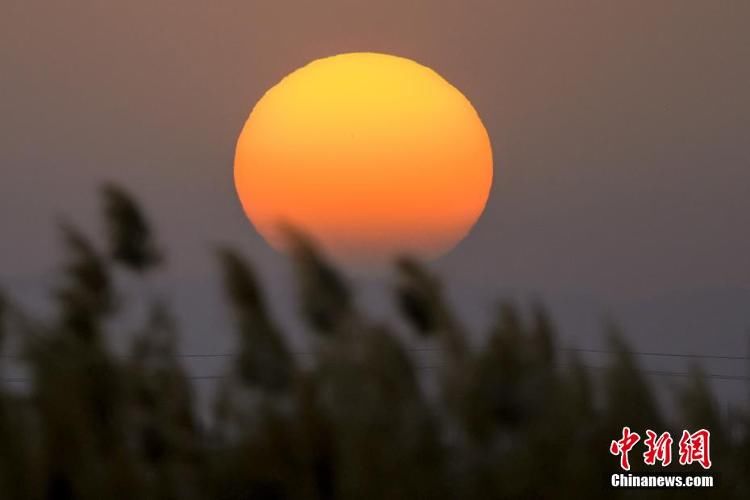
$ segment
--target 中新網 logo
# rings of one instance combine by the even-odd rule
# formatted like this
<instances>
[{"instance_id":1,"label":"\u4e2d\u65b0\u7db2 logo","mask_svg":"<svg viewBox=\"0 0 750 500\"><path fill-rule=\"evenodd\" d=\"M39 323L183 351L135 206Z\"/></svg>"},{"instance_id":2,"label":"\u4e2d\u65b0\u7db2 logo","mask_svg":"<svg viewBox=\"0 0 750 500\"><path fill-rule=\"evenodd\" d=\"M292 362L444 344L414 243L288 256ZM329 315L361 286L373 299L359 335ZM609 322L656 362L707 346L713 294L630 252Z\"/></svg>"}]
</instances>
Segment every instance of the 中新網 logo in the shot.
<instances>
[{"instance_id":1,"label":"\u4e2d\u65b0\u7db2 logo","mask_svg":"<svg viewBox=\"0 0 750 500\"><path fill-rule=\"evenodd\" d=\"M705 469L710 469L712 464L710 456L710 430L701 429L692 433L684 429L678 443L679 465L699 464ZM672 462L672 449L674 441L669 432L659 434L649 429L643 442L646 449L642 455L645 465L655 465L658 461L664 468ZM631 469L629 452L641 441L641 436L636 432L632 432L629 427L623 427L622 436L619 440L613 440L610 445L610 454L620 457L620 467L627 472Z\"/></svg>"}]
</instances>

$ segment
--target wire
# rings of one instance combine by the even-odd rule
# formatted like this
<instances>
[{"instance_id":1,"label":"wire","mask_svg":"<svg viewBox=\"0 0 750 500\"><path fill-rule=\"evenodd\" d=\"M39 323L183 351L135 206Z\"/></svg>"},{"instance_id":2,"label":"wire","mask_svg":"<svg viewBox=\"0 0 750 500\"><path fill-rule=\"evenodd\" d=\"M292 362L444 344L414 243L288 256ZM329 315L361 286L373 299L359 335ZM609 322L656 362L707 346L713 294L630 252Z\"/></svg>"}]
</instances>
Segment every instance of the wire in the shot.
<instances>
[{"instance_id":1,"label":"wire","mask_svg":"<svg viewBox=\"0 0 750 500\"><path fill-rule=\"evenodd\" d=\"M750 356L711 354L677 353L669 352L647 351L630 351L630 354L641 356L663 357L667 357L691 359L712 359L717 360L750 361ZM176 357L185 359L218 358L235 357L237 353L188 353L186 354L177 354ZM604 349L588 348L560 348L559 351L576 352L581 352L603 354L617 354L617 351ZM439 352L443 349L437 348L407 348L406 351L411 352ZM1 359L22 359L23 357L19 355L0 355ZM297 355L313 355L314 351L293 351L292 354Z\"/></svg>"},{"instance_id":2,"label":"wire","mask_svg":"<svg viewBox=\"0 0 750 500\"><path fill-rule=\"evenodd\" d=\"M698 376L712 379L730 381L750 381L750 376L724 374L706 373L699 373ZM684 377L688 377L695 376L695 374L690 372L682 372L661 370L641 369L638 372L645 374L661 376ZM603 366L592 366L586 365L587 368L592 369L605 370L611 367Z\"/></svg>"},{"instance_id":3,"label":"wire","mask_svg":"<svg viewBox=\"0 0 750 500\"><path fill-rule=\"evenodd\" d=\"M734 375L729 374L701 373L700 376L711 379L726 381L750 381L750 376ZM678 377L688 377L696 375L688 372L643 369L638 372L650 375ZM213 380L227 378L227 375L190 375L185 378L192 380ZM1 382L30 382L31 378L0 378ZM419 371L440 369L441 365L425 365L414 367ZM604 370L611 368L606 366L598 366L584 365L587 369Z\"/></svg>"},{"instance_id":4,"label":"wire","mask_svg":"<svg viewBox=\"0 0 750 500\"><path fill-rule=\"evenodd\" d=\"M644 356L695 359L730 360L734 361L750 360L750 356L707 354L679 353L651 351L630 351L632 355ZM177 354L176 358L189 359L211 359L235 357L237 353L188 353L186 354ZM709 373L704 373L703 376L710 379L728 381L750 381L750 376ZM691 376L691 372L680 372L663 370L641 369L641 373L660 376L683 377ZM600 354L617 354L617 351L591 348L559 348L560 351L593 353ZM195 375L185 377L191 380L212 380L225 378L221 375ZM405 348L409 352L442 352L441 348L418 347L416 348ZM26 382L31 380L27 378L0 378L1 382ZM315 351L294 351L291 353L298 356L313 355ZM431 370L440 368L440 366L417 366L417 370ZM0 355L1 359L23 359L18 355ZM606 369L609 367L585 365L591 369ZM42 339L33 338L37 341L42 341Z\"/></svg>"},{"instance_id":5,"label":"wire","mask_svg":"<svg viewBox=\"0 0 750 500\"><path fill-rule=\"evenodd\" d=\"M668 357L686 358L693 359L707 359L730 360L750 360L750 356L725 355L711 354L669 353L671 352L639 351L631 351L631 354L643 356ZM564 348L560 350L569 351L594 353L615 354L614 351L603 349L581 348Z\"/></svg>"}]
</instances>

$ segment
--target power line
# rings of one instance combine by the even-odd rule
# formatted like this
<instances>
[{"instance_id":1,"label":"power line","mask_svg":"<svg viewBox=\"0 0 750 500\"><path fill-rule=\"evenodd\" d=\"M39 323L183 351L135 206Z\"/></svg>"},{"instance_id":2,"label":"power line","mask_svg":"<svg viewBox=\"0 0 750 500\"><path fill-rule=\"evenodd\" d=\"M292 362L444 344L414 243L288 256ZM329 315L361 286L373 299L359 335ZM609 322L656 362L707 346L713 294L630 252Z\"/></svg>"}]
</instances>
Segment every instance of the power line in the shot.
<instances>
[{"instance_id":1,"label":"power line","mask_svg":"<svg viewBox=\"0 0 750 500\"><path fill-rule=\"evenodd\" d=\"M659 351L630 351L631 354L639 356L662 357L688 359L698 359L744 361L750 360L750 356L710 354L679 353ZM236 357L237 353L196 353L176 354L175 357L183 359L218 359ZM750 381L750 376L709 373L703 373L704 377L716 380L735 381ZM687 377L692 373L663 370L641 369L641 373L660 376L681 377ZM615 355L619 353L613 350L590 348L574 348L560 348L561 351ZM434 347L413 347L403 349L408 352L442 352L442 349ZM185 377L192 380L212 380L225 378L221 375L192 375ZM31 381L29 378L0 378L0 381L14 383ZM292 354L297 356L314 355L316 351L292 351ZM1 359L24 359L19 355L0 355ZM441 366L417 366L417 370L428 370L437 369ZM585 365L591 369L605 369L608 367ZM41 338L34 338L34 341L43 342Z\"/></svg>"},{"instance_id":2,"label":"power line","mask_svg":"<svg viewBox=\"0 0 750 500\"><path fill-rule=\"evenodd\" d=\"M631 354L643 356L666 357L671 357L693 359L706 359L729 360L750 360L750 356L727 355L709 354L674 353L668 352L643 351L630 351ZM595 353L614 354L617 352L604 349L580 348L564 348L560 350L569 351Z\"/></svg>"},{"instance_id":3,"label":"power line","mask_svg":"<svg viewBox=\"0 0 750 500\"><path fill-rule=\"evenodd\" d=\"M637 371L640 373L651 375L675 377L688 377L695 376L695 374L688 372L682 372L662 370L641 369ZM727 374L703 373L699 373L699 376L711 379L730 381L750 381L750 376L735 375ZM592 366L586 365L586 368L592 369L603 370L610 368L605 366Z\"/></svg>"},{"instance_id":4,"label":"power line","mask_svg":"<svg viewBox=\"0 0 750 500\"><path fill-rule=\"evenodd\" d=\"M661 370L642 369L638 372L650 375L676 377L688 377L696 375L690 372ZM698 375L710 379L728 381L750 381L750 376L710 373L702 373ZM191 380L214 380L227 378L230 375L189 375L184 378ZM27 382L31 381L31 378L12 377L10 378L0 378L0 381L14 383ZM424 365L415 367L418 371L431 370L441 369L441 365ZM598 366L584 365L587 369L604 370L611 368L606 366Z\"/></svg>"},{"instance_id":5,"label":"power line","mask_svg":"<svg viewBox=\"0 0 750 500\"><path fill-rule=\"evenodd\" d=\"M710 354L677 353L669 352L647 351L630 351L630 354L641 356L681 358L688 359L706 359L721 360L746 361L750 360L750 356ZM235 357L238 353L188 353L186 354L176 354L175 357L184 359L221 358ZM618 354L618 352L613 350L590 348L559 348L560 351L593 353L600 354ZM406 352L442 352L441 348L406 348ZM0 355L1 359L23 359L22 355ZM315 351L293 351L292 354L297 355L314 355Z\"/></svg>"},{"instance_id":6,"label":"power line","mask_svg":"<svg viewBox=\"0 0 750 500\"><path fill-rule=\"evenodd\" d=\"M632 355L662 357L671 357L691 359L707 359L745 361L750 360L750 356L707 354L680 353L649 351L630 351ZM181 358L224 358L237 356L237 353L189 353L187 354L177 354L176 357ZM608 354L618 354L617 351L603 349L585 348L561 348L560 351L569 351ZM442 352L441 348L407 348L406 351L411 352ZM297 355L314 355L315 351L293 351L292 354Z\"/></svg>"}]
</instances>

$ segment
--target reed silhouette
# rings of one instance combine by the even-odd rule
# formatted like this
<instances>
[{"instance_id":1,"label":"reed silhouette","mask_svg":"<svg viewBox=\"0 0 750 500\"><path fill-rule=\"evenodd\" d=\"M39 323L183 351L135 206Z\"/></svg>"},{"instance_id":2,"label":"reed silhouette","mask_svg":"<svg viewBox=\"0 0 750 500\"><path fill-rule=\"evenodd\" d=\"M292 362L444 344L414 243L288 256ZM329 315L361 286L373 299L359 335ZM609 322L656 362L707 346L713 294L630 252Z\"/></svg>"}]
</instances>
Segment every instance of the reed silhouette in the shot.
<instances>
[{"instance_id":1,"label":"reed silhouette","mask_svg":"<svg viewBox=\"0 0 750 500\"><path fill-rule=\"evenodd\" d=\"M114 185L102 189L106 244L101 248L70 224L61 227L66 253L59 286L53 292L57 311L53 318L37 318L17 306L8 294L0 294L0 353L20 344L29 378L28 388L0 390L0 500L210 499L215 500L536 499L669 498L687 494L682 490L616 490L609 487L610 475L619 471L617 458L609 454L609 445L626 424L638 432L710 428L717 488L686 492L696 498L750 499L750 420L746 407L722 414L699 367L674 391L672 404L662 404L615 325L603 328L614 355L607 367L593 372L574 353L565 357L557 346L555 322L540 303L527 308L501 303L484 346L470 347L465 329L445 301L439 279L413 258L398 260L393 295L409 332L372 320L356 306L350 285L304 235L288 231L299 294L299 312L316 342L312 365L301 366L269 310L251 264L233 249L221 248L216 254L237 336L237 354L217 383L211 418L199 418L191 382L178 353L179 330L165 301L146 293L130 298L117 283L122 272L144 282L166 261L147 220L131 196ZM134 314L131 303L147 303L128 356L114 355L107 341L122 323L117 318ZM419 345L436 346L439 363L420 368L412 351ZM631 453L634 471L662 471L642 465L639 447ZM703 471L673 463L664 471Z\"/></svg>"}]
</instances>

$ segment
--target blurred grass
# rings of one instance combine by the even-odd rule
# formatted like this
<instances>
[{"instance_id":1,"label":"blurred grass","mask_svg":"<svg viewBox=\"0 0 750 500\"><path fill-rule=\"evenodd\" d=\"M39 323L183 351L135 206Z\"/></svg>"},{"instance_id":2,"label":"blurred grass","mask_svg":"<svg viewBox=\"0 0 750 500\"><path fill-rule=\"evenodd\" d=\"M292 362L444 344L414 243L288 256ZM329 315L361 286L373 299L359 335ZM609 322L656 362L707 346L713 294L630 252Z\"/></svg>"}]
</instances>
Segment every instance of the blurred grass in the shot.
<instances>
[{"instance_id":1,"label":"blurred grass","mask_svg":"<svg viewBox=\"0 0 750 500\"><path fill-rule=\"evenodd\" d=\"M204 423L197 418L193 390L176 352L180 333L163 300L153 298L127 357L118 357L108 350L106 340L118 315L131 313L113 275L125 271L144 282L165 260L143 213L130 195L113 185L102 189L107 248L100 249L70 224L62 227L66 250L60 287L53 290L58 314L51 320L34 319L14 306L8 295L0 294L0 352L12 337L24 345L24 362L32 376L29 391L0 392L0 500L205 499L316 500L423 499L534 499L669 498L686 494L682 491L611 490L609 476L617 471L617 458L609 455L609 444L626 424L638 432L706 428L712 430L712 455L719 488L689 491L690 497L750 499L750 418L746 407L722 414L699 367L674 394L674 412L666 412L615 325L604 330L614 356L604 371L592 374L578 358L559 359L554 321L540 303L525 311L511 304L500 304L486 345L475 351L468 346L466 333L444 300L439 279L414 259L399 260L393 295L416 343L437 340L441 363L425 375L390 326L374 322L356 308L349 283L303 235L288 231L298 283L300 311L318 345L312 368L301 368L289 349L284 332L273 321L251 264L233 249L221 249L216 255L235 321L239 351L217 389L213 418ZM425 377L439 385L438 397L425 396ZM644 470L638 447L630 454L635 470ZM673 464L666 471L697 471Z\"/></svg>"}]
</instances>

